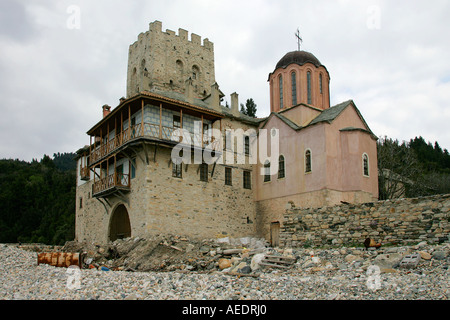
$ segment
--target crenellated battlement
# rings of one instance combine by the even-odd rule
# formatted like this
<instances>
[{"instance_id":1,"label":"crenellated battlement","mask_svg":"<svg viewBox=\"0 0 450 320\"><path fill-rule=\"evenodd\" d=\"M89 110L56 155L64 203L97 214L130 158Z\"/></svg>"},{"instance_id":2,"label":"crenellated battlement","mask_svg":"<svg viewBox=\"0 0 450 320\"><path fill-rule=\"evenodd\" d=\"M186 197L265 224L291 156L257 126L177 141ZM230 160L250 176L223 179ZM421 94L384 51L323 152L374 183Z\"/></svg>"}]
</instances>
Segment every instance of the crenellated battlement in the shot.
<instances>
[{"instance_id":1,"label":"crenellated battlement","mask_svg":"<svg viewBox=\"0 0 450 320\"><path fill-rule=\"evenodd\" d=\"M180 28L178 30L178 35L174 30L166 29L163 33L162 28L162 23L156 20L156 21L149 23L149 31L142 33L138 34L138 40L131 46L135 46L149 36L148 33L151 32L158 34L162 36L168 36L173 38L171 39L166 39L169 41L183 41L192 43L194 45L202 47L209 50L213 50L214 44L207 38L203 39L203 45L202 42L202 37L192 32L190 40L188 39L189 33L187 30Z\"/></svg>"},{"instance_id":2,"label":"crenellated battlement","mask_svg":"<svg viewBox=\"0 0 450 320\"><path fill-rule=\"evenodd\" d=\"M207 38L203 39L195 33L191 33L190 38L187 30L179 28L177 32L167 29L162 32L162 23L157 20L150 23L148 31L139 34L137 40L129 47L129 55L127 89L127 96L145 90L162 90L184 92L185 88L185 80L193 79L194 92L197 97L203 98L210 93L211 85L215 83L214 60L214 44Z\"/></svg>"}]
</instances>

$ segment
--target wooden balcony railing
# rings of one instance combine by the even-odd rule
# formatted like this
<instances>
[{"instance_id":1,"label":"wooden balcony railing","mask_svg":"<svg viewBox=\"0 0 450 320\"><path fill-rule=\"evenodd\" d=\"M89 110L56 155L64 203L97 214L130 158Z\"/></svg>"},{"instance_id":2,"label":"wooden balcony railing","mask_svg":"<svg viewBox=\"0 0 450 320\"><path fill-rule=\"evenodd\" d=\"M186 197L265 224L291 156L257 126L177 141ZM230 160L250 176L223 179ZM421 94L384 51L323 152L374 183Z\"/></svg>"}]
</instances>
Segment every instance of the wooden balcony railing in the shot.
<instances>
[{"instance_id":1,"label":"wooden balcony railing","mask_svg":"<svg viewBox=\"0 0 450 320\"><path fill-rule=\"evenodd\" d=\"M97 147L96 149L91 151L90 159L92 164L94 163L111 153L121 146L134 139L140 137L155 138L165 140L172 141L172 134L178 128L165 127L158 124L146 123L143 124L139 123L119 133L113 138ZM201 134L197 133L189 133L190 137L184 137L184 139L180 139L180 141L188 141L197 147L203 147L212 143L213 150L218 146L219 140L213 141L207 134L203 134L203 142L201 138Z\"/></svg>"},{"instance_id":2,"label":"wooden balcony railing","mask_svg":"<svg viewBox=\"0 0 450 320\"><path fill-rule=\"evenodd\" d=\"M105 191L112 190L115 188L119 187L121 189L125 190L129 188L130 188L130 183L129 174L117 173L115 173L94 182L92 186L92 192L93 196L94 196Z\"/></svg>"}]
</instances>

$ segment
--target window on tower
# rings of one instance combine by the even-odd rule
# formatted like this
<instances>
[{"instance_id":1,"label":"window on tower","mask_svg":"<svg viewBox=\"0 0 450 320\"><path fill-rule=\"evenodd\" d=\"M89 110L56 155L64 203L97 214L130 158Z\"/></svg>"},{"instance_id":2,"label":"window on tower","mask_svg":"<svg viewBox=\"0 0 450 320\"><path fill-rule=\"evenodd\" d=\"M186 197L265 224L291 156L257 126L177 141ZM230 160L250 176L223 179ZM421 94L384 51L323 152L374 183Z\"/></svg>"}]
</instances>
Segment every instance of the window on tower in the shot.
<instances>
[{"instance_id":1,"label":"window on tower","mask_svg":"<svg viewBox=\"0 0 450 320\"><path fill-rule=\"evenodd\" d=\"M296 74L297 73L293 72L291 74L292 95L292 104L293 106L297 105L297 100L296 83Z\"/></svg>"},{"instance_id":2,"label":"window on tower","mask_svg":"<svg viewBox=\"0 0 450 320\"><path fill-rule=\"evenodd\" d=\"M279 87L280 103L280 109L284 108L283 107L283 82L281 74L279 77Z\"/></svg>"},{"instance_id":3,"label":"window on tower","mask_svg":"<svg viewBox=\"0 0 450 320\"><path fill-rule=\"evenodd\" d=\"M322 74L319 75L319 80L320 94L324 93L323 92L322 79Z\"/></svg>"},{"instance_id":4,"label":"window on tower","mask_svg":"<svg viewBox=\"0 0 450 320\"><path fill-rule=\"evenodd\" d=\"M312 96L311 79L311 73L309 70L307 73L307 102L308 104L312 104Z\"/></svg>"}]
</instances>

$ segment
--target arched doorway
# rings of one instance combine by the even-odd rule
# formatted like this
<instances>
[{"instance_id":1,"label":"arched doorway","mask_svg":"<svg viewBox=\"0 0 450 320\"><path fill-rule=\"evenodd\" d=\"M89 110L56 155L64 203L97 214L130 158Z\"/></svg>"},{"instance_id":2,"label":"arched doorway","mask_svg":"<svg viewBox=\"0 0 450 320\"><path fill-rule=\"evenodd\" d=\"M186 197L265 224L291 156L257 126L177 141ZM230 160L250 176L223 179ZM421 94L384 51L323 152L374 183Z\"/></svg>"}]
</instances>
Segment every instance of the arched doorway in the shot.
<instances>
[{"instance_id":1,"label":"arched doorway","mask_svg":"<svg viewBox=\"0 0 450 320\"><path fill-rule=\"evenodd\" d=\"M110 221L109 232L109 241L115 241L116 239L120 239L124 238L131 237L131 227L128 213L126 207L122 204L117 206L115 210L113 211L112 216Z\"/></svg>"}]
</instances>

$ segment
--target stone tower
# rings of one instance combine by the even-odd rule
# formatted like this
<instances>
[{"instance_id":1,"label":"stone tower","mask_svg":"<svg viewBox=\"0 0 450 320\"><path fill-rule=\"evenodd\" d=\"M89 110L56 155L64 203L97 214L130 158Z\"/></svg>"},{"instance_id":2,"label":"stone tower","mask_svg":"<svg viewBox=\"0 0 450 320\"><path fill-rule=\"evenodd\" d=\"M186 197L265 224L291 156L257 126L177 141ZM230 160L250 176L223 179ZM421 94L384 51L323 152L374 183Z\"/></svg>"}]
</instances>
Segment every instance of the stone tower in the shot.
<instances>
[{"instance_id":1,"label":"stone tower","mask_svg":"<svg viewBox=\"0 0 450 320\"><path fill-rule=\"evenodd\" d=\"M214 52L213 43L205 38L201 45L201 37L192 33L188 41L188 31L180 28L177 35L171 30L162 31L162 23L154 20L149 27L149 31L139 34L138 40L129 47L129 52L127 82L127 98L142 91L161 92L177 92L202 99L211 94L211 87L215 82L214 59Z\"/></svg>"}]
</instances>

